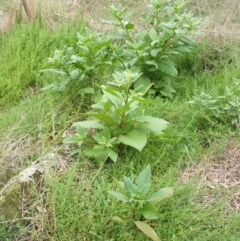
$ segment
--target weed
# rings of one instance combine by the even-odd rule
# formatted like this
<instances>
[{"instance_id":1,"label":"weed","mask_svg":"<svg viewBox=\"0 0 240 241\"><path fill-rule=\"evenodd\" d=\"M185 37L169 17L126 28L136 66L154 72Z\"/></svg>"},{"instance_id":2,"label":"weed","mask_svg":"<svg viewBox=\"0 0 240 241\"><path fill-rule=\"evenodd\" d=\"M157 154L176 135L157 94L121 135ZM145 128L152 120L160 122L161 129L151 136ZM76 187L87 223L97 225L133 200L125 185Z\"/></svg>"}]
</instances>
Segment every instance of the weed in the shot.
<instances>
[{"instance_id":1,"label":"weed","mask_svg":"<svg viewBox=\"0 0 240 241\"><path fill-rule=\"evenodd\" d=\"M239 98L239 93L237 93L239 88L239 84L237 80L234 85L229 88L230 87L225 87L225 90L223 94L215 97L212 96L203 92L197 97L196 97L191 101L189 103L202 106L209 114L211 116L221 123L238 127L239 123L239 111L240 107Z\"/></svg>"},{"instance_id":2,"label":"weed","mask_svg":"<svg viewBox=\"0 0 240 241\"><path fill-rule=\"evenodd\" d=\"M183 12L183 9L185 5L182 1L177 1L170 4L169 1L152 1L148 12L144 19L145 21L145 29L137 33L132 33L134 26L124 15L127 9L112 7L112 12L117 22L111 22L119 29L112 36L121 40L121 45L118 45L116 54L123 66L123 68L136 68L143 73L143 77L136 82L136 85L144 85L143 89L152 82L154 84L150 93L154 95L158 93L166 97L172 97L175 91L171 83L171 79L177 76L178 73L174 63L173 56L188 52L195 46L195 42L190 36L195 33L199 24L199 21L190 15Z\"/></svg>"},{"instance_id":3,"label":"weed","mask_svg":"<svg viewBox=\"0 0 240 241\"><path fill-rule=\"evenodd\" d=\"M91 92L90 88L93 88L95 83L101 73L102 75L105 70L101 68L108 60L109 51L108 50L109 46L111 43L111 39L106 39L99 34L87 28L85 28L82 34L78 33L78 39L75 48L71 47L67 47L63 50L54 50L54 56L48 59L49 64L46 69L40 72L54 73L60 75L62 78L58 81L51 84L44 89L49 88L55 90L62 91L66 89L67 85L74 84L72 83L77 82L77 85L81 87L79 90L82 94L90 92L90 93L94 93L94 88Z\"/></svg>"},{"instance_id":4,"label":"weed","mask_svg":"<svg viewBox=\"0 0 240 241\"><path fill-rule=\"evenodd\" d=\"M118 151L117 147L122 144L132 147L140 151L144 148L148 140L151 135L159 135L167 126L167 122L161 119L155 117L142 115L138 116L135 114L141 109L141 103L145 102L142 93L131 90L131 86L137 81L140 75L129 71L122 72L117 72L113 74L113 80L108 82L107 85L102 85L101 88L103 94L100 101L92 106L92 108L97 110L97 112L89 112L84 114L94 119L74 123L73 126L76 127L76 134L73 136L65 139L65 143L78 144L79 148L86 155L95 157L101 163L109 157L112 161L116 162L118 158ZM145 113L143 109L141 113Z\"/></svg>"},{"instance_id":5,"label":"weed","mask_svg":"<svg viewBox=\"0 0 240 241\"><path fill-rule=\"evenodd\" d=\"M127 210L134 220L141 218L141 216L148 220L155 220L159 218L159 213L158 215L156 204L165 199L173 195L173 190L170 188L164 188L160 189L156 192L151 194L149 193L151 184L151 169L149 164L136 178L135 183L129 178L125 176L123 182L118 182L119 186L121 190L120 192L113 191L109 191L110 194L119 200L129 205L130 212L129 210ZM138 221L134 221L135 225L146 235L150 237L153 241L160 240L158 236L152 228L146 222ZM114 217L115 221L120 222L125 221L118 217Z\"/></svg>"},{"instance_id":6,"label":"weed","mask_svg":"<svg viewBox=\"0 0 240 241\"><path fill-rule=\"evenodd\" d=\"M63 76L58 84L54 83L51 87L56 88L64 88L69 82L69 80L76 81L82 86L82 82L87 83L88 87L93 87L99 77L107 72L106 69L112 69L112 72L121 70L134 69L144 75L135 82L135 87L142 91L152 84L152 89L149 93L153 95L157 93L167 97L172 97L175 91L171 83L171 79L177 76L178 73L174 63L173 56L188 52L195 46L195 42L190 35L195 33L200 22L190 15L182 12L184 6L184 2L176 2L172 5L167 1L162 3L161 1L152 1L150 7L149 12L145 18L146 29L133 34L134 24L125 17L126 9L121 7L111 7L112 13L116 21L111 21L107 22L118 28L112 33L106 34L103 37L89 30L83 35L78 35L79 40L76 49L69 47L62 51L56 49L54 57L49 59L53 68L49 68L43 71L52 72Z\"/></svg>"}]
</instances>

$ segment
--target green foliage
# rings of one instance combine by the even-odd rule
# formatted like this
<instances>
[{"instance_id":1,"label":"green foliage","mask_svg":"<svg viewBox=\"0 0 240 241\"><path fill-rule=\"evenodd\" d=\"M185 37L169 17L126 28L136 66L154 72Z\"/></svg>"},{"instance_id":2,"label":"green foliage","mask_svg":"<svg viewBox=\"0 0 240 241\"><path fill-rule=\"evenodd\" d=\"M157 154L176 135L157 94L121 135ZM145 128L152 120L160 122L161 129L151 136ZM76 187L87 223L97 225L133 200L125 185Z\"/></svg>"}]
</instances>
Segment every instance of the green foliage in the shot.
<instances>
[{"instance_id":1,"label":"green foliage","mask_svg":"<svg viewBox=\"0 0 240 241\"><path fill-rule=\"evenodd\" d=\"M22 98L39 91L40 88L51 80L52 75L42 77L39 72L42 67L45 60L51 51L56 48L62 48L64 44L73 45L72 34L76 34L76 29L81 29L83 24L81 21L74 23L70 26L63 26L56 28L54 33L40 24L38 20L35 20L28 24L14 26L8 34L4 34L0 39L0 63L1 61L0 70L0 106L5 106L18 101Z\"/></svg>"},{"instance_id":2,"label":"green foliage","mask_svg":"<svg viewBox=\"0 0 240 241\"><path fill-rule=\"evenodd\" d=\"M115 240L142 241L147 239L142 232L153 240L159 240L158 234L163 240L181 241L190 240L199 241L225 240L239 241L240 225L240 216L233 205L237 199L233 193L238 193L237 186L225 189L220 186L213 188L200 188L195 178L185 180L186 176L182 175L183 169L198 160L212 160L214 155L220 161L225 156L223 144L227 144L229 139L239 139L238 132L231 133L227 125L218 125L215 117L206 114L208 110L199 103L190 107L185 101L203 90L216 100L219 95L225 95L224 86L231 86L232 75L239 78L239 58L236 53L237 62L225 64L232 54L226 49L218 51L204 48L197 53L202 61L197 61L194 53L188 68L195 73L189 76L177 66L182 75L180 81L173 84L179 94L172 100L156 98L145 109L145 113L141 113L146 101L139 92L147 91L152 82L144 71L130 88L140 100L138 108L125 117L128 121L142 115L154 121L145 124L144 129L150 128L157 132L158 125L155 116L168 120L173 127L166 129L158 142L148 136L154 145L143 149L141 153L127 152L123 143L116 144L116 137L101 127L109 126L107 117L113 118L112 104L116 110L116 97L104 92L106 88L119 89L114 85L109 85L106 81L115 82L111 79L112 73L122 75L124 67L117 55L122 56L125 49L120 47L122 43L126 46L124 38L113 38L109 48L103 48L107 61L100 66L91 61L96 70L86 72L86 79L82 80L59 75L59 85L63 79L68 79L66 88L70 87L69 93L75 98L77 105L73 105L66 93L54 93L47 91L41 93L35 92L44 83L48 84L56 82L56 75L49 72L46 76L37 74L43 60L55 48L65 51L64 45L72 46L74 55L77 50L75 36L79 28L73 29L65 26L50 32L42 28L33 28L31 23L14 29L0 39L1 43L0 90L2 94L1 104L15 105L11 108L5 108L0 114L1 158L1 186L5 182L8 175L17 172L36 159L37 156L50 150L60 154L59 164L55 171L45 178L27 200L23 198L20 210L26 205L23 219L4 220L0 226L0 240L90 240L95 241ZM151 168L154 172L149 195L160 187L174 186L174 196L156 206L159 220L145 220L137 207L135 214L141 221L133 221L131 207L127 202L119 202L106 192L116 187L109 187L109 180L118 179L127 172L131 178L135 170L142 170L146 163L151 163ZM118 161L113 165L104 165L100 171L84 157L79 161L65 157L69 146L62 146L61 142L63 133L73 121L79 120L79 111L83 111L82 104L90 106L89 102L84 102L75 96L79 90L92 93L96 82L99 87L106 101L112 99L109 109L93 108L81 117L83 127L79 127L79 145L87 152L86 146L104 145L118 154ZM122 140L125 144L131 144L140 149L145 144L139 139L134 142L135 132L129 134L124 132ZM29 93L29 86L34 87L34 94L19 103L19 98ZM74 63L69 63L68 67L70 72L74 70L81 72ZM127 195L123 182L119 188L118 193ZM10 202L5 210L14 210L18 208ZM132 37L139 31L137 27L129 31ZM229 89L238 97L238 86ZM104 107L105 103L100 97L96 104ZM140 66L134 66L131 71L140 73ZM136 2L123 1L134 6ZM137 187L136 180L128 178ZM175 63L175 55L170 59ZM116 216L123 214L124 219ZM99 120L94 115L102 116ZM79 59L82 53L77 53ZM83 36L88 37L86 31ZM98 35L102 39L105 35ZM218 72L207 70L216 70L216 65ZM206 123L206 117L210 122ZM98 115L103 113L108 115Z\"/></svg>"},{"instance_id":3,"label":"green foliage","mask_svg":"<svg viewBox=\"0 0 240 241\"><path fill-rule=\"evenodd\" d=\"M201 107L205 109L210 116L211 117L215 119L219 122L225 124L237 127L239 123L240 119L239 113L240 109L239 88L239 82L235 82L231 87L225 87L225 90L223 94L215 97L211 95L204 92L200 92L202 93L197 97L194 97L192 101L188 102L190 103Z\"/></svg>"},{"instance_id":4,"label":"green foliage","mask_svg":"<svg viewBox=\"0 0 240 241\"><path fill-rule=\"evenodd\" d=\"M62 77L58 81L53 83L49 87L60 90L64 89L71 82L77 82L83 92L85 87L93 88L102 76L117 71L123 71L129 69L133 69L138 72L144 74L135 82L135 86L140 92L152 84L149 94L160 94L166 97L173 97L174 89L171 82L178 74L173 58L176 55L191 51L196 44L191 35L196 33L199 21L183 11L185 4L181 1L170 2L157 0L158 1L151 1L149 12L144 19L144 23L145 29L139 31L133 31L135 25L125 17L126 9L121 7L111 7L112 13L116 21L107 21L116 27L113 33L101 34L97 33L88 29L82 34L78 34L78 44L74 47L67 47L63 50L56 50L54 56L48 60L50 65L43 72L52 72Z\"/></svg>"},{"instance_id":5,"label":"green foliage","mask_svg":"<svg viewBox=\"0 0 240 241\"><path fill-rule=\"evenodd\" d=\"M152 176L151 175L151 169L149 164L136 178L134 183L130 178L124 176L123 182L119 182L120 192L114 191L109 191L109 193L119 200L123 202L128 203L131 211L131 213L134 217L142 216L148 220L155 220L159 218L159 214L158 213L156 204L165 199L172 196L173 192L172 188L162 188L154 193L150 193L151 180Z\"/></svg>"},{"instance_id":6,"label":"green foliage","mask_svg":"<svg viewBox=\"0 0 240 241\"><path fill-rule=\"evenodd\" d=\"M77 42L75 47L66 47L62 50L56 49L53 57L48 58L49 63L46 69L40 72L54 73L62 77L58 81L54 82L45 88L51 88L55 90L62 91L67 88L68 85L73 84L77 82L77 86L81 87L80 91L83 93L92 93L93 89L89 89L89 87L93 87L100 74L102 74L107 70L102 67L109 64L108 60L109 52L109 45L111 44L111 40L106 38L95 32L87 28L85 28L82 34L78 33L77 36Z\"/></svg>"},{"instance_id":7,"label":"green foliage","mask_svg":"<svg viewBox=\"0 0 240 241\"><path fill-rule=\"evenodd\" d=\"M209 75L220 73L224 69L231 67L232 64L236 63L237 59L237 55L236 55L238 47L234 39L228 39L228 41L224 41L219 38L211 36L205 36L193 51L190 52L177 57L176 62L177 67L181 76L181 74L185 75L192 75L197 78L204 73ZM208 76L204 77L208 79Z\"/></svg>"},{"instance_id":8,"label":"green foliage","mask_svg":"<svg viewBox=\"0 0 240 241\"><path fill-rule=\"evenodd\" d=\"M124 15L127 10L121 7L117 8L112 6L112 12L117 22L109 22L117 27L117 31L109 36L122 40L115 44L114 50L117 59L119 59L123 68L137 68L144 75L135 83L136 85L143 84L145 88L149 83L153 83L153 88L149 93L154 94L159 93L163 96L168 97L172 97L175 91L171 83L172 79L178 75L178 72L175 66L173 57L180 54L191 51L191 50L196 44L191 35L196 33L197 28L199 25L199 21L183 11L185 4L183 1L164 1L156 0L151 2L149 12L145 17L143 26L145 26L143 30L137 32L133 30L135 25L131 23Z\"/></svg>"},{"instance_id":9,"label":"green foliage","mask_svg":"<svg viewBox=\"0 0 240 241\"><path fill-rule=\"evenodd\" d=\"M3 224L1 222L0 225L0 239L4 241L10 241L10 239L7 233L7 231Z\"/></svg>"},{"instance_id":10,"label":"green foliage","mask_svg":"<svg viewBox=\"0 0 240 241\"><path fill-rule=\"evenodd\" d=\"M137 227L140 230L147 236L153 240L154 241L160 241L160 239L153 228L148 224L146 222L138 221L134 221L134 223Z\"/></svg>"},{"instance_id":11,"label":"green foliage","mask_svg":"<svg viewBox=\"0 0 240 241\"><path fill-rule=\"evenodd\" d=\"M123 182L118 182L120 191L119 192L111 190L109 193L110 194L120 201L129 204L129 208L130 212L134 219L143 217L148 220L155 220L159 218L159 214L157 210L157 204L161 201L172 196L173 192L172 188L162 188L154 193L150 193L151 179L152 177L151 172L151 168L149 164L136 178L134 182L128 177L124 176ZM135 225L146 235L154 241L160 241L160 240L153 228L145 222L141 221L134 221Z\"/></svg>"},{"instance_id":12,"label":"green foliage","mask_svg":"<svg viewBox=\"0 0 240 241\"><path fill-rule=\"evenodd\" d=\"M147 103L142 94L131 89L132 85L137 81L141 74L131 72L130 70L122 72L115 72L113 75L113 80L108 82L107 85L102 85L101 88L103 94L100 100L96 104L92 105L93 112L85 113L90 119L74 123L73 125L76 129L76 134L65 139L65 143L77 144L79 147L79 151L82 151L86 155L94 157L99 161L103 161L109 158L113 161L116 162L118 158L118 147L122 144L132 147L140 151L145 147L149 138L153 135L159 135L167 126L167 122L158 118L150 116L145 116L143 109L141 115L137 115L142 108L142 103Z\"/></svg>"}]
</instances>

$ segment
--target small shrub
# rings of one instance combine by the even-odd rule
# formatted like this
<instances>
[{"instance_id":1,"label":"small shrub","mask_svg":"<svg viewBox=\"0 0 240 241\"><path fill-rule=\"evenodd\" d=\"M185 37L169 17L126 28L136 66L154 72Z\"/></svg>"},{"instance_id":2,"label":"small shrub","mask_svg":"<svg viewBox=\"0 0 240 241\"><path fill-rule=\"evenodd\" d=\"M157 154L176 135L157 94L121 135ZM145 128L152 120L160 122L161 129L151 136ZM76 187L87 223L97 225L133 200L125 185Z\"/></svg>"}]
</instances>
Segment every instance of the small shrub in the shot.
<instances>
[{"instance_id":1,"label":"small shrub","mask_svg":"<svg viewBox=\"0 0 240 241\"><path fill-rule=\"evenodd\" d=\"M151 2L148 13L143 19L145 28L142 30L137 32L133 32L134 26L124 15L127 9L112 7L112 13L117 22L109 22L118 28L111 36L116 39L120 39L121 41L116 42L117 47L114 48L116 56L122 64L122 69L136 68L143 73L142 78L139 78L135 85L144 85L144 88L153 82L152 89L149 93L154 94L159 93L163 96L172 98L175 91L171 82L178 74L173 57L180 54L191 51L196 44L191 35L196 34L199 21L183 11L185 4L183 1L165 1L155 0Z\"/></svg>"},{"instance_id":2,"label":"small shrub","mask_svg":"<svg viewBox=\"0 0 240 241\"><path fill-rule=\"evenodd\" d=\"M185 4L181 1L175 1L172 3L165 1L155 0L151 2L148 14L144 19L144 23L145 29L138 31L133 31L135 26L125 17L126 9L121 7L111 7L112 14L115 20L107 22L117 27L112 33L100 34L87 29L82 35L78 34L78 44L74 47L67 47L63 50L56 50L53 58L49 58L50 65L43 71L48 72L53 72L61 76L60 81L53 83L50 87L56 89L64 89L72 81L77 82L81 89L86 86L93 87L104 75L118 71L123 71L129 69L133 69L144 74L133 84L141 90L152 84L149 94L155 95L159 94L166 97L172 97L175 91L171 82L178 74L173 57L180 54L191 51L196 44L191 35L196 33L199 21L183 11Z\"/></svg>"},{"instance_id":3,"label":"small shrub","mask_svg":"<svg viewBox=\"0 0 240 241\"><path fill-rule=\"evenodd\" d=\"M77 36L77 42L75 47L66 47L62 50L55 49L53 57L48 58L48 67L40 72L45 72L54 73L62 77L59 80L54 82L46 87L59 91L65 90L68 86L77 82L81 92L89 91L89 87L93 87L97 81L100 75L102 75L107 70L102 68L105 64L109 64L108 60L109 52L109 45L111 44L111 40L103 37L99 34L87 28L85 28L82 34L78 33Z\"/></svg>"},{"instance_id":4,"label":"small shrub","mask_svg":"<svg viewBox=\"0 0 240 241\"><path fill-rule=\"evenodd\" d=\"M100 87L103 94L100 100L96 104L92 105L93 112L89 112L83 115L92 119L90 119L72 124L76 129L76 135L66 138L64 143L76 143L79 147L79 151L82 151L85 155L94 157L99 161L104 161L109 157L112 161L116 161L118 157L118 147L123 144L134 148L140 151L145 147L149 138L153 135L159 135L167 126L167 122L158 118L144 115L144 111L141 104L146 102L142 93L136 92L132 89L132 85L137 81L141 74L125 71L123 72L117 72L113 74L113 80L108 82L107 85L103 85ZM141 110L142 114L138 115Z\"/></svg>"}]
</instances>

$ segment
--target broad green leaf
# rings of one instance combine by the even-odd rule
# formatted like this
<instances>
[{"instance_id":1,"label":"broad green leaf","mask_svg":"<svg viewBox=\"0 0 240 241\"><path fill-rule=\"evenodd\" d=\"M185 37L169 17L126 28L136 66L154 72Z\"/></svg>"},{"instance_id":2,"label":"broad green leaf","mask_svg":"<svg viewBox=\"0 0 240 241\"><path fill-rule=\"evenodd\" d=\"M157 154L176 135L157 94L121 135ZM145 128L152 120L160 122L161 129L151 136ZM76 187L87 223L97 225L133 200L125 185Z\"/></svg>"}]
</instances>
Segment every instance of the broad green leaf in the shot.
<instances>
[{"instance_id":1,"label":"broad green leaf","mask_svg":"<svg viewBox=\"0 0 240 241\"><path fill-rule=\"evenodd\" d=\"M160 93L163 97L172 98L173 98L173 94L176 93L176 90L174 89L170 86L165 86L160 89Z\"/></svg>"},{"instance_id":2,"label":"broad green leaf","mask_svg":"<svg viewBox=\"0 0 240 241\"><path fill-rule=\"evenodd\" d=\"M140 130L131 130L127 135L123 135L119 136L119 141L124 144L132 147L136 149L141 152L142 150L145 146L147 142L147 135L144 131Z\"/></svg>"},{"instance_id":3,"label":"broad green leaf","mask_svg":"<svg viewBox=\"0 0 240 241\"><path fill-rule=\"evenodd\" d=\"M79 144L77 145L81 146L83 142L84 141L76 136L72 136L65 138L63 141L63 143L68 144Z\"/></svg>"},{"instance_id":4,"label":"broad green leaf","mask_svg":"<svg viewBox=\"0 0 240 241\"><path fill-rule=\"evenodd\" d=\"M63 79L65 80L61 80L58 85L56 82L57 85L56 88L58 90L64 90L65 89L67 84L68 84L69 80L67 79Z\"/></svg>"},{"instance_id":5,"label":"broad green leaf","mask_svg":"<svg viewBox=\"0 0 240 241\"><path fill-rule=\"evenodd\" d=\"M134 24L128 22L128 23L124 25L126 26L124 26L126 30L130 30L134 28Z\"/></svg>"},{"instance_id":6,"label":"broad green leaf","mask_svg":"<svg viewBox=\"0 0 240 241\"><path fill-rule=\"evenodd\" d=\"M140 230L147 236L150 238L154 241L160 241L160 239L157 234L151 226L144 222L140 221L134 221L134 223L137 227Z\"/></svg>"},{"instance_id":7,"label":"broad green leaf","mask_svg":"<svg viewBox=\"0 0 240 241\"><path fill-rule=\"evenodd\" d=\"M124 190L125 190L124 185L125 184L121 181L117 181L117 185L119 189Z\"/></svg>"},{"instance_id":8,"label":"broad green leaf","mask_svg":"<svg viewBox=\"0 0 240 241\"><path fill-rule=\"evenodd\" d=\"M135 34L136 43L137 42L143 42L145 39L149 34L149 30L143 30Z\"/></svg>"},{"instance_id":9,"label":"broad green leaf","mask_svg":"<svg viewBox=\"0 0 240 241\"><path fill-rule=\"evenodd\" d=\"M125 32L125 36L124 35L122 31L120 32L118 32L106 35L108 36L108 38L116 40L114 39L120 39L124 38L126 35L125 31L124 34Z\"/></svg>"},{"instance_id":10,"label":"broad green leaf","mask_svg":"<svg viewBox=\"0 0 240 241\"><path fill-rule=\"evenodd\" d=\"M164 188L160 189L156 192L149 196L146 200L147 202L156 203L157 203L163 200L164 199L171 197L173 194L173 189L171 188Z\"/></svg>"},{"instance_id":11,"label":"broad green leaf","mask_svg":"<svg viewBox=\"0 0 240 241\"><path fill-rule=\"evenodd\" d=\"M175 47L170 51L174 53L175 50L175 54L184 53L185 52L186 53L191 51L191 48L187 46L177 46Z\"/></svg>"},{"instance_id":12,"label":"broad green leaf","mask_svg":"<svg viewBox=\"0 0 240 241\"><path fill-rule=\"evenodd\" d=\"M81 89L81 93L90 94L95 94L95 92L94 88L88 87Z\"/></svg>"},{"instance_id":13,"label":"broad green leaf","mask_svg":"<svg viewBox=\"0 0 240 241\"><path fill-rule=\"evenodd\" d=\"M153 84L150 79L146 76L141 76L134 84L134 89L135 91L144 93L148 90L150 89Z\"/></svg>"},{"instance_id":14,"label":"broad green leaf","mask_svg":"<svg viewBox=\"0 0 240 241\"><path fill-rule=\"evenodd\" d=\"M147 165L145 169L138 175L135 181L136 184L140 187L142 187L146 185L150 184L151 180L151 169L150 165Z\"/></svg>"},{"instance_id":15,"label":"broad green leaf","mask_svg":"<svg viewBox=\"0 0 240 241\"><path fill-rule=\"evenodd\" d=\"M141 197L145 197L146 195L149 191L151 184L149 183L150 184L146 184L143 186L139 187L138 191L141 196Z\"/></svg>"},{"instance_id":16,"label":"broad green leaf","mask_svg":"<svg viewBox=\"0 0 240 241\"><path fill-rule=\"evenodd\" d=\"M119 94L117 90L116 92L116 88L115 90L112 86L109 86L101 85L101 88L105 96L109 96L110 93L111 96L118 97L118 93ZM113 84L112 81L111 84ZM121 84L123 84L122 81ZM114 84L116 84L115 82ZM117 84L119 84L118 82Z\"/></svg>"},{"instance_id":17,"label":"broad green leaf","mask_svg":"<svg viewBox=\"0 0 240 241\"><path fill-rule=\"evenodd\" d=\"M123 194L112 190L110 191L108 191L108 193L115 197L117 199L124 202L128 202L129 200L129 198Z\"/></svg>"},{"instance_id":18,"label":"broad green leaf","mask_svg":"<svg viewBox=\"0 0 240 241\"><path fill-rule=\"evenodd\" d=\"M79 70L75 69L76 70L72 70L70 73L70 78L73 80L77 80L80 74Z\"/></svg>"},{"instance_id":19,"label":"broad green leaf","mask_svg":"<svg viewBox=\"0 0 240 241\"><path fill-rule=\"evenodd\" d=\"M159 35L156 31L155 29L150 29L149 31L149 35L152 40L155 41L159 41L160 40L160 36Z\"/></svg>"},{"instance_id":20,"label":"broad green leaf","mask_svg":"<svg viewBox=\"0 0 240 241\"><path fill-rule=\"evenodd\" d=\"M161 134L163 130L165 130L167 128L168 122L162 119L156 117L148 116L140 116L136 118L137 121L145 123L145 125L149 130L155 134Z\"/></svg>"},{"instance_id":21,"label":"broad green leaf","mask_svg":"<svg viewBox=\"0 0 240 241\"><path fill-rule=\"evenodd\" d=\"M158 54L160 51L159 49L154 49L152 50L151 51L151 56L155 58Z\"/></svg>"},{"instance_id":22,"label":"broad green leaf","mask_svg":"<svg viewBox=\"0 0 240 241\"><path fill-rule=\"evenodd\" d=\"M101 136L105 137L107 141L108 140L110 143L111 141L110 142L111 138L111 134L109 129L108 128L104 128L101 132L99 132Z\"/></svg>"},{"instance_id":23,"label":"broad green leaf","mask_svg":"<svg viewBox=\"0 0 240 241\"><path fill-rule=\"evenodd\" d=\"M76 143L77 144L80 146L82 145L83 141L87 136L87 131L84 129L78 127L77 126L75 135L71 136L68 137L63 140L63 143L72 144Z\"/></svg>"},{"instance_id":24,"label":"broad green leaf","mask_svg":"<svg viewBox=\"0 0 240 241\"><path fill-rule=\"evenodd\" d=\"M109 158L115 163L116 162L118 158L118 154L112 150L109 150Z\"/></svg>"},{"instance_id":25,"label":"broad green leaf","mask_svg":"<svg viewBox=\"0 0 240 241\"><path fill-rule=\"evenodd\" d=\"M87 137L88 132L87 131L87 130L78 126L76 128L76 134L79 138L83 138Z\"/></svg>"},{"instance_id":26,"label":"broad green leaf","mask_svg":"<svg viewBox=\"0 0 240 241\"><path fill-rule=\"evenodd\" d=\"M107 143L107 139L100 133L102 132L99 133L98 131L96 134L92 135L92 137L95 141L101 145L102 144L103 144Z\"/></svg>"},{"instance_id":27,"label":"broad green leaf","mask_svg":"<svg viewBox=\"0 0 240 241\"><path fill-rule=\"evenodd\" d=\"M96 129L103 129L104 127L101 122L102 121L96 120L85 120L87 121L76 122L71 126L76 127L81 127L85 129L91 129L89 128Z\"/></svg>"},{"instance_id":28,"label":"broad green leaf","mask_svg":"<svg viewBox=\"0 0 240 241\"><path fill-rule=\"evenodd\" d=\"M134 57L132 58L128 61L128 65L132 67L133 65L134 67L139 59L138 57Z\"/></svg>"},{"instance_id":29,"label":"broad green leaf","mask_svg":"<svg viewBox=\"0 0 240 241\"><path fill-rule=\"evenodd\" d=\"M125 189L129 194L134 196L134 194L138 194L138 188L131 180L131 179L125 176L124 175L124 179L123 182L124 180L124 185Z\"/></svg>"},{"instance_id":30,"label":"broad green leaf","mask_svg":"<svg viewBox=\"0 0 240 241\"><path fill-rule=\"evenodd\" d=\"M124 39L129 39L129 36L125 30L121 29L118 31L118 34Z\"/></svg>"},{"instance_id":31,"label":"broad green leaf","mask_svg":"<svg viewBox=\"0 0 240 241\"><path fill-rule=\"evenodd\" d=\"M109 153L108 149L103 147L104 146L96 145L98 146L94 146L93 151L93 155L95 159L99 162L103 162L108 158L109 154Z\"/></svg>"},{"instance_id":32,"label":"broad green leaf","mask_svg":"<svg viewBox=\"0 0 240 241\"><path fill-rule=\"evenodd\" d=\"M189 36L183 35L178 35L178 39L185 44L191 46L196 46L196 42Z\"/></svg>"},{"instance_id":33,"label":"broad green leaf","mask_svg":"<svg viewBox=\"0 0 240 241\"><path fill-rule=\"evenodd\" d=\"M145 64L152 66L154 66L157 70L158 68L162 71L163 67L164 66L161 67L162 69L159 68L159 65L155 60L148 60L150 61L146 61ZM163 72L164 72L164 71L163 70Z\"/></svg>"},{"instance_id":34,"label":"broad green leaf","mask_svg":"<svg viewBox=\"0 0 240 241\"><path fill-rule=\"evenodd\" d=\"M88 116L93 117L99 120L101 120L101 121L111 125L115 124L114 121L110 116L103 113L91 113L89 112L85 114Z\"/></svg>"},{"instance_id":35,"label":"broad green leaf","mask_svg":"<svg viewBox=\"0 0 240 241\"><path fill-rule=\"evenodd\" d=\"M165 57L161 57L163 58L160 58L157 64L158 64L158 69L162 71L162 72L174 77L177 76L178 72L175 66L174 62L172 62L169 58Z\"/></svg>"},{"instance_id":36,"label":"broad green leaf","mask_svg":"<svg viewBox=\"0 0 240 241\"><path fill-rule=\"evenodd\" d=\"M140 209L140 211L144 218L150 220L155 220L159 218L159 213L157 212L157 208L151 203L147 203L143 205L142 209Z\"/></svg>"},{"instance_id":37,"label":"broad green leaf","mask_svg":"<svg viewBox=\"0 0 240 241\"><path fill-rule=\"evenodd\" d=\"M114 95L107 92L108 91L103 90L104 95L104 99L107 99L108 103L109 102L116 107L117 107L121 106L124 102L123 103L123 98L121 98L121 92L114 91L116 92L116 96L114 96Z\"/></svg>"}]
</instances>

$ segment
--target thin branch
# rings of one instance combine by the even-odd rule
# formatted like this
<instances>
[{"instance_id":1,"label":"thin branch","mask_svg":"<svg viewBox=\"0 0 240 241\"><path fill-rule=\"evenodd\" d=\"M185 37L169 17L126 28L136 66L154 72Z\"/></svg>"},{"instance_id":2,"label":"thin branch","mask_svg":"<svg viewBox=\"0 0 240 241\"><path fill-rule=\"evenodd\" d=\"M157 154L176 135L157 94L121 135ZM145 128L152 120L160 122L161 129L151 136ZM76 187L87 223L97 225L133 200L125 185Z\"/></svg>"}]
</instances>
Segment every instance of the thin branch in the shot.
<instances>
[{"instance_id":1,"label":"thin branch","mask_svg":"<svg viewBox=\"0 0 240 241\"><path fill-rule=\"evenodd\" d=\"M22 4L27 15L30 20L32 18L30 10L26 1L27 0L21 0Z\"/></svg>"}]
</instances>

